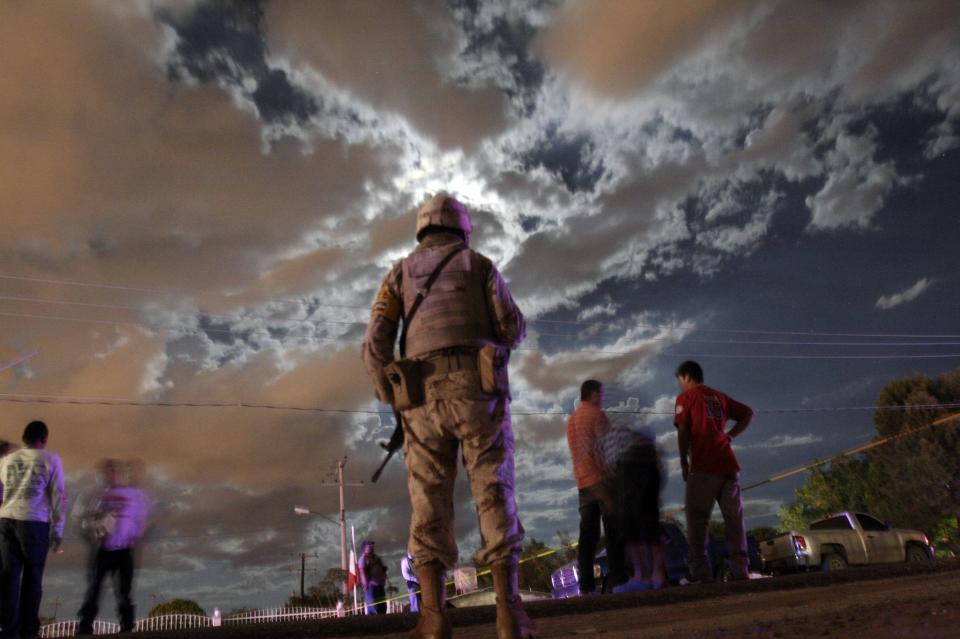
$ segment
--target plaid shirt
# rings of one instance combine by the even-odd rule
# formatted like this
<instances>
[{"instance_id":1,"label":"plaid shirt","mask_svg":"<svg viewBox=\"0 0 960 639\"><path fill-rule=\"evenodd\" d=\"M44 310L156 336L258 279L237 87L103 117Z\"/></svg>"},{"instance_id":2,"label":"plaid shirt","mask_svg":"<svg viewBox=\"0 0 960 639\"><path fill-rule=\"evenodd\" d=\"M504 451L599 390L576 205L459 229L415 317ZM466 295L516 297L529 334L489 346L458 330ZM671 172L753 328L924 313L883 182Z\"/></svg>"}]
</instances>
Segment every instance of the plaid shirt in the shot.
<instances>
[{"instance_id":1,"label":"plaid shirt","mask_svg":"<svg viewBox=\"0 0 960 639\"><path fill-rule=\"evenodd\" d=\"M598 443L609 429L610 425L606 415L603 410L588 402L581 402L576 409L570 416L567 423L567 437L572 459L574 474L578 488L586 488L600 483L605 477L598 460Z\"/></svg>"},{"instance_id":2,"label":"plaid shirt","mask_svg":"<svg viewBox=\"0 0 960 639\"><path fill-rule=\"evenodd\" d=\"M655 435L647 428L634 429L629 426L621 419L612 424L607 434L600 438L597 443L597 455L603 471L608 478L613 478L616 473L618 463L622 460L629 459L630 461L659 466L659 452L657 447Z\"/></svg>"}]
</instances>

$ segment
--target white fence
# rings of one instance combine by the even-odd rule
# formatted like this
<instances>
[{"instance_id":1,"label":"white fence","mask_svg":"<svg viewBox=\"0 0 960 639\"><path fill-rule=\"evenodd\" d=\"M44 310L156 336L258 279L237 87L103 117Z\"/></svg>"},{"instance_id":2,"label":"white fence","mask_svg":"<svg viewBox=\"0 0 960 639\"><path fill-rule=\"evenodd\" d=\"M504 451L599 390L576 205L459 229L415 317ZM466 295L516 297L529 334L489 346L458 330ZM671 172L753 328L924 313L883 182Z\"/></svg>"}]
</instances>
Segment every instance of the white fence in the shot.
<instances>
[{"instance_id":1,"label":"white fence","mask_svg":"<svg viewBox=\"0 0 960 639\"><path fill-rule=\"evenodd\" d=\"M223 625L237 624L266 623L280 621L295 621L333 618L337 616L337 611L333 608L295 607L264 609L243 612L224 617L222 621Z\"/></svg>"},{"instance_id":2,"label":"white fence","mask_svg":"<svg viewBox=\"0 0 960 639\"><path fill-rule=\"evenodd\" d=\"M208 627L214 624L211 618L203 615L183 614L171 614L152 617L148 617L137 621L135 631L148 631L189 629Z\"/></svg>"},{"instance_id":3,"label":"white fence","mask_svg":"<svg viewBox=\"0 0 960 639\"><path fill-rule=\"evenodd\" d=\"M291 607L283 608L252 610L220 618L218 611L213 617L185 614L175 614L150 617L137 621L134 631L180 630L225 625L266 623L288 621L318 620L338 617L338 611L334 608ZM57 622L41 627L39 635L44 639L51 639L75 636L78 623L77 619ZM94 635L117 634L120 630L119 624L97 620L94 624ZM406 597L402 600L390 600L386 601L388 614L404 612ZM356 608L352 607L342 610L340 614L347 615L365 614L363 605Z\"/></svg>"},{"instance_id":4,"label":"white fence","mask_svg":"<svg viewBox=\"0 0 960 639\"><path fill-rule=\"evenodd\" d=\"M40 630L39 636L46 639L50 638L75 637L78 623L77 619L57 622L43 626ZM95 636L96 635L115 634L120 632L120 627L118 623L107 622L96 620L93 626Z\"/></svg>"}]
</instances>

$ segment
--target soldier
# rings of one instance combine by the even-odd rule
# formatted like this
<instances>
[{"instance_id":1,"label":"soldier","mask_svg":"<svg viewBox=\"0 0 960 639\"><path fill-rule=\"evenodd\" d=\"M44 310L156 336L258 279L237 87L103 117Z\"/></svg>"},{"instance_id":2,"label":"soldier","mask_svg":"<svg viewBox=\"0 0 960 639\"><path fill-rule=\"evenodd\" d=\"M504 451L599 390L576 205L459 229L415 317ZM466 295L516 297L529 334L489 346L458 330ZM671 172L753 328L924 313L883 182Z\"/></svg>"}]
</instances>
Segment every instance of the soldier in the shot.
<instances>
[{"instance_id":1,"label":"soldier","mask_svg":"<svg viewBox=\"0 0 960 639\"><path fill-rule=\"evenodd\" d=\"M421 617L411 636L429 639L451 638L453 631L443 611L444 573L455 565L458 555L454 534L453 492L459 448L471 485L480 524L481 546L474 558L478 564L491 566L497 601L497 638L516 639L535 636L536 629L522 608L518 585L518 564L524 532L518 517L514 492L514 443L509 410L510 395L505 373L509 352L525 337L525 321L492 261L469 248L472 223L465 206L443 193L424 202L416 217L417 248L394 266L385 279L373 307L363 346L363 359L379 399L401 410L409 493L412 505L409 548L422 592ZM395 362L394 347L401 321L400 360Z\"/></svg>"}]
</instances>

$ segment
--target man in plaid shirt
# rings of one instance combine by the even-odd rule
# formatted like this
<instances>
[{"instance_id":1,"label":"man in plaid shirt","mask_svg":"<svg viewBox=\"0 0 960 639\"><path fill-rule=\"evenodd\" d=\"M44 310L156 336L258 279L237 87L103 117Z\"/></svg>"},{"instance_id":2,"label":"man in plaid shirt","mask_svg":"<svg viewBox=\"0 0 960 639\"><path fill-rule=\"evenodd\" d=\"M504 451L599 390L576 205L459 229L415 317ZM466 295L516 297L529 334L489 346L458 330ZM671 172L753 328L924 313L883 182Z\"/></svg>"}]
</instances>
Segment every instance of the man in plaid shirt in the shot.
<instances>
[{"instance_id":1,"label":"man in plaid shirt","mask_svg":"<svg viewBox=\"0 0 960 639\"><path fill-rule=\"evenodd\" d=\"M595 592L594 561L602 521L607 543L608 575L611 586L620 582L623 576L623 548L617 541L614 499L598 458L598 445L601 438L609 431L610 423L603 410L604 392L602 383L595 380L586 380L581 387L581 402L568 419L566 431L578 490L580 521L578 557L579 584L581 593Z\"/></svg>"}]
</instances>

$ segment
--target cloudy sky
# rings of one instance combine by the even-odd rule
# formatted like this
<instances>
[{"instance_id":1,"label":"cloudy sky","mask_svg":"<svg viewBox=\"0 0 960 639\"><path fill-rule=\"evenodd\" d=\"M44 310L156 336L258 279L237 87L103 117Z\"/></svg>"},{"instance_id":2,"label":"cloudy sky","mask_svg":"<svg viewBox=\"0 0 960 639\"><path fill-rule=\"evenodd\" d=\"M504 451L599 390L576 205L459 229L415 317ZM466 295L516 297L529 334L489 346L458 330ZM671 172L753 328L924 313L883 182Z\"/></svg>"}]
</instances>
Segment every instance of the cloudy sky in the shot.
<instances>
[{"instance_id":1,"label":"cloudy sky","mask_svg":"<svg viewBox=\"0 0 960 639\"><path fill-rule=\"evenodd\" d=\"M556 532L576 530L576 499L562 427L583 378L606 380L611 407L655 413L620 417L655 429L672 459L672 370L683 357L701 358L709 382L761 410L799 408L804 412L762 412L738 445L746 482L864 442L872 436L871 413L817 408L870 406L887 379L916 372L933 375L960 365L957 248L960 237L960 5L949 0L818 2L687 1L683 2L356 2L159 0L33 2L6 0L0 7L0 367L28 355L28 361L0 372L0 435L15 441L30 418L48 421L74 497L91 488L93 463L104 456L145 458L160 510L136 589L141 612L157 601L185 595L209 609L280 605L296 585L295 554L309 551L314 570L339 565L337 528L324 518L295 518L291 507L299 502L336 516L336 490L321 485L334 461L346 454L348 478L368 479L392 426L362 371L358 352L368 308L386 268L413 247L413 210L427 196L445 188L466 202L475 216L474 246L498 262L530 324L529 337L512 362L520 508L529 534L554 544ZM394 561L404 546L407 508L403 464L394 461L378 485L348 489L350 522ZM44 615L78 607L85 549L75 541L49 562ZM798 482L784 481L747 494L749 525L770 524ZM458 529L465 561L478 541L467 486L459 484ZM666 506L678 504L683 486L674 474L663 496Z\"/></svg>"}]
</instances>

